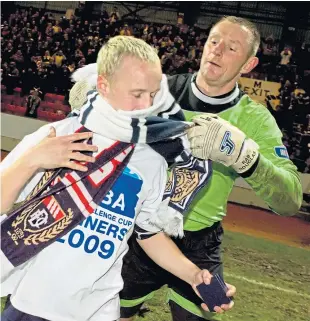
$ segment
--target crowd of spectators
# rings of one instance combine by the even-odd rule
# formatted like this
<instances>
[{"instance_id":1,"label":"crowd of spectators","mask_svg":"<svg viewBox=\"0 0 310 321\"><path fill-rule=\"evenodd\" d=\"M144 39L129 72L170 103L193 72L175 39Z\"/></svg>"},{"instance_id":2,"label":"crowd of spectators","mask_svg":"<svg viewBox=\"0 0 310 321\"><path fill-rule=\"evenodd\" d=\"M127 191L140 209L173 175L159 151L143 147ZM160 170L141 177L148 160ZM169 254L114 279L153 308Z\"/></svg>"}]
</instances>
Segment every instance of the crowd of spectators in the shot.
<instances>
[{"instance_id":1,"label":"crowd of spectators","mask_svg":"<svg viewBox=\"0 0 310 321\"><path fill-rule=\"evenodd\" d=\"M304 42L300 44L285 44L281 49L279 39L274 39L272 35L265 38L262 37L260 46L257 55L260 61L260 63L253 73L256 79L279 82L281 78L294 78L296 74L300 76L304 76L304 70L310 70L310 45Z\"/></svg>"},{"instance_id":2,"label":"crowd of spectators","mask_svg":"<svg viewBox=\"0 0 310 321\"><path fill-rule=\"evenodd\" d=\"M2 28L1 32L2 46L2 57L1 66L3 77L3 82L7 87L7 93L12 93L13 88L20 84L23 94L28 94L35 86L39 86L43 94L43 100L45 92L67 93L71 85L70 80L70 75L75 69L96 61L97 54L101 46L111 37L118 35L132 35L143 39L157 50L162 63L163 71L168 74L191 72L198 70L204 46L209 30L202 30L195 26L190 27L182 25L165 24L167 25L134 23L130 24L122 22L120 15L116 7L109 13L104 9L98 18L86 17L83 13L83 8L78 8L69 20L64 17L56 19L54 15L44 10L30 7L31 8L18 9L13 13L2 13ZM271 36L262 39L258 54L261 62L252 75L257 79L261 79L278 81L283 75L287 78L297 73L301 75L304 70L310 67L310 46L303 43L299 49L294 50L286 46L280 52L278 42Z\"/></svg>"},{"instance_id":3,"label":"crowd of spectators","mask_svg":"<svg viewBox=\"0 0 310 321\"><path fill-rule=\"evenodd\" d=\"M14 87L22 87L22 95L26 95L35 87L40 87L43 99L46 92L63 94L67 95L71 86L70 75L76 69L96 61L97 54L103 44L111 37L118 35L132 35L143 39L157 49L162 62L164 72L170 74L188 72L192 72L198 69L205 41L207 36L206 32L198 32L197 28L181 28L180 26L139 24L129 25L125 23L119 24L120 16L116 8L109 14L104 10L97 21L85 20L76 15L68 19L64 17L57 19L50 13L32 7L23 9L18 9L13 13L2 15L2 24L1 37L2 47L1 51L2 55L1 66L3 83L7 88L7 94L12 94Z\"/></svg>"},{"instance_id":4,"label":"crowd of spectators","mask_svg":"<svg viewBox=\"0 0 310 321\"><path fill-rule=\"evenodd\" d=\"M267 101L267 106L275 118L279 127L283 134L283 141L288 150L290 157L294 162L300 172L306 173L310 173L310 101L309 92L305 91L300 85L299 77L295 76L294 82L284 78L280 79L281 85L278 96L268 96Z\"/></svg>"},{"instance_id":5,"label":"crowd of spectators","mask_svg":"<svg viewBox=\"0 0 310 321\"><path fill-rule=\"evenodd\" d=\"M163 73L174 74L198 71L204 45L211 27L207 31L194 26L171 24L161 25L122 20L116 6L110 13L103 9L97 18L86 16L84 10L81 5L70 18L61 17L57 19L53 14L42 9L32 8L16 8L15 12L2 12L1 41L1 70L2 84L6 86L6 94L12 95L14 88L21 87L21 96L27 96L28 116L36 117L36 112L29 114L31 108L36 111L40 102L44 98L46 93L63 94L68 101L69 91L72 85L70 77L73 71L85 65L96 61L97 54L104 43L111 37L118 35L131 35L143 39L157 50L162 63ZM310 70L310 46L304 43L295 48L285 45L283 49L279 47L279 42L270 36L262 39L258 54L261 64L247 77L282 82L278 97L274 97L278 103L276 107L271 109L278 123L284 134L284 140L289 150L291 156L298 164L300 171L310 172L310 165L309 150L307 140L309 136L309 103L310 83L309 74L304 70Z\"/></svg>"}]
</instances>

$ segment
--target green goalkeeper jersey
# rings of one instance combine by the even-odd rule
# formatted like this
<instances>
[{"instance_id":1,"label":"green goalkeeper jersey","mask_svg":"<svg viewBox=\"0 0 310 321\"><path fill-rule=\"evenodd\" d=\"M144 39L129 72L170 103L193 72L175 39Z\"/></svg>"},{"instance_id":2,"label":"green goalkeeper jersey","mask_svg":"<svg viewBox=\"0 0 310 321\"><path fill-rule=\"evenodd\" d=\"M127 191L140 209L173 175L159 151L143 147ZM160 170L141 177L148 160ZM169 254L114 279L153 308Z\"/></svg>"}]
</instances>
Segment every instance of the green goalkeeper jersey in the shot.
<instances>
[{"instance_id":1,"label":"green goalkeeper jersey","mask_svg":"<svg viewBox=\"0 0 310 321\"><path fill-rule=\"evenodd\" d=\"M296 168L289 158L285 147L282 142L282 134L277 125L275 120L266 107L253 101L249 96L242 94L237 87L231 92L226 95L214 98L206 96L195 86L195 75L189 74L170 76L169 81L170 90L184 111L187 121L198 113L207 112L217 113L221 117L244 132L248 138L253 139L259 146L260 157L257 166L252 174L248 177L244 178L260 198L264 200L273 211L281 215L292 215L296 213L301 205L302 199L302 190L299 175ZM201 191L192 203L184 226L185 230L194 231L202 229L222 220L226 213L228 199L238 174L233 169L218 163L213 162L213 174L208 185Z\"/></svg>"}]
</instances>

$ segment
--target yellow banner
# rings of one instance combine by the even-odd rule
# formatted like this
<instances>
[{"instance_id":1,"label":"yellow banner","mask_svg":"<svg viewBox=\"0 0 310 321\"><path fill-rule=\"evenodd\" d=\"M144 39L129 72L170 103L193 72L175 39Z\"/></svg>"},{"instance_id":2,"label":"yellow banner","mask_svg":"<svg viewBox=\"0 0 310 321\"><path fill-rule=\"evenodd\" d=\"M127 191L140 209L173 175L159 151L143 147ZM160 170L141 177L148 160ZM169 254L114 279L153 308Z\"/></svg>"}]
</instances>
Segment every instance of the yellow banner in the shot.
<instances>
[{"instance_id":1,"label":"yellow banner","mask_svg":"<svg viewBox=\"0 0 310 321\"><path fill-rule=\"evenodd\" d=\"M279 94L279 90L281 86L280 83L260 80L242 77L239 81L240 86L244 93L248 94L253 100L257 101L266 105L265 101L267 96L268 95L272 95L276 96Z\"/></svg>"}]
</instances>

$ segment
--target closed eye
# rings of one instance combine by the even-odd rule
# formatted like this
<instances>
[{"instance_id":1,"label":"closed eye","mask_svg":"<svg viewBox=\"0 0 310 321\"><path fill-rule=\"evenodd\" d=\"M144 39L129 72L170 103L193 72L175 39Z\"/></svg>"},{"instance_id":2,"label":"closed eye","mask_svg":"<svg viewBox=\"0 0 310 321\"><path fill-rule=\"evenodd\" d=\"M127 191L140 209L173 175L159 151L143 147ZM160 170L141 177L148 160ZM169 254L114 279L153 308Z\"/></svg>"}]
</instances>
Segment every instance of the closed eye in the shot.
<instances>
[{"instance_id":1,"label":"closed eye","mask_svg":"<svg viewBox=\"0 0 310 321\"><path fill-rule=\"evenodd\" d=\"M156 94L157 94L159 90L158 90L154 92L153 92L150 94L151 98L154 98Z\"/></svg>"}]
</instances>

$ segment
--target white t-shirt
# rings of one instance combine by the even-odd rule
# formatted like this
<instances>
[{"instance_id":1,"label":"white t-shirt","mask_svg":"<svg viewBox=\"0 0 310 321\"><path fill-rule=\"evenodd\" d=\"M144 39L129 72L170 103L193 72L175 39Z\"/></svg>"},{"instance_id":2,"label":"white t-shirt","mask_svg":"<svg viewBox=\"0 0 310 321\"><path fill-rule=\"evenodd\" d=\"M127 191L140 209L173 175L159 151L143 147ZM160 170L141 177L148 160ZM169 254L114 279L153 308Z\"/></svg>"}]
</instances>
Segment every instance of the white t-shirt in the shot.
<instances>
[{"instance_id":1,"label":"white t-shirt","mask_svg":"<svg viewBox=\"0 0 310 321\"><path fill-rule=\"evenodd\" d=\"M26 313L54 321L107 321L119 319L119 293L123 286L121 274L122 259L128 249L127 241L132 233L134 224L148 231L159 231L147 221L151 215L156 212L161 202L165 186L167 165L164 159L147 145L143 144L138 144L127 167L93 214L86 219L77 227L43 250L37 255L19 267L14 268L1 251L2 279L2 295L12 294L11 300L14 307ZM47 136L51 124L56 128L57 136L71 134L81 127L77 117L72 117L56 123L45 125L36 132L25 137L21 143L8 155L0 165L1 170L9 166L25 151L36 144ZM41 178L43 171L35 175L28 183L18 198L18 202L24 200ZM94 134L93 143L99 147L98 154L102 149L112 145L113 141Z\"/></svg>"}]
</instances>

